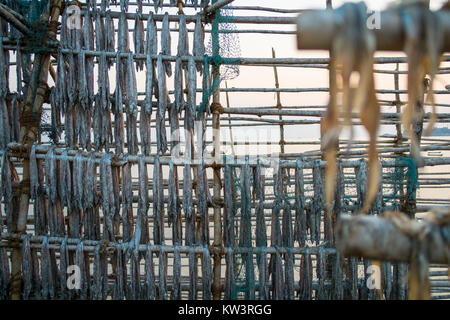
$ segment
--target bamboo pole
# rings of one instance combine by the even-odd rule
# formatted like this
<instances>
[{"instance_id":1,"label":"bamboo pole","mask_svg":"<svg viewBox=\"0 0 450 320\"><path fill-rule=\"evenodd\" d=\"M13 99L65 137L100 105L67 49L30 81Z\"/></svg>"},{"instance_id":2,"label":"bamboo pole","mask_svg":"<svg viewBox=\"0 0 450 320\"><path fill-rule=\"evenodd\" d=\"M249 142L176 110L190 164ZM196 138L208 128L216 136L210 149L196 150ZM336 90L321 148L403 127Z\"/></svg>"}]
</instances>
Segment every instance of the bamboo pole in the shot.
<instances>
[{"instance_id":1,"label":"bamboo pole","mask_svg":"<svg viewBox=\"0 0 450 320\"><path fill-rule=\"evenodd\" d=\"M32 143L38 140L38 130L40 122L42 107L46 95L50 61L50 53L40 53L35 55L31 77L34 81L30 82L23 111L20 119L21 125L20 140L27 150L28 155L31 148ZM30 198L29 189L29 181L30 177L29 168L29 159L25 158L23 164L23 169L21 187L20 206L17 221L16 229L19 234L26 232L26 224L29 208L29 202ZM11 291L11 299L16 300L20 299L21 285L21 248L16 248L12 251L11 258L11 272L12 276ZM48 37L51 39L56 39L57 27L57 23L61 10L61 0L52 1L50 12L44 12L41 19L48 21L49 29Z\"/></svg>"},{"instance_id":2,"label":"bamboo pole","mask_svg":"<svg viewBox=\"0 0 450 320\"><path fill-rule=\"evenodd\" d=\"M220 162L221 151L220 144L220 109L222 109L220 102L220 65L213 65L212 69L213 83L217 84L214 89L213 98L213 103L211 107L213 115L213 137L214 145L213 152L214 162L213 171L214 183L213 192L214 202L221 202L219 200L221 196L221 172L220 167L215 165L215 164ZM214 207L214 236L213 247L215 248L213 258L213 273L212 292L214 300L220 300L222 291L221 278L221 264L222 232L222 219L221 214L223 209L219 207ZM212 39L212 44L213 56L220 56L219 29L219 24L216 19L212 25L212 31L211 35ZM224 1L212 0L212 7L217 6Z\"/></svg>"}]
</instances>

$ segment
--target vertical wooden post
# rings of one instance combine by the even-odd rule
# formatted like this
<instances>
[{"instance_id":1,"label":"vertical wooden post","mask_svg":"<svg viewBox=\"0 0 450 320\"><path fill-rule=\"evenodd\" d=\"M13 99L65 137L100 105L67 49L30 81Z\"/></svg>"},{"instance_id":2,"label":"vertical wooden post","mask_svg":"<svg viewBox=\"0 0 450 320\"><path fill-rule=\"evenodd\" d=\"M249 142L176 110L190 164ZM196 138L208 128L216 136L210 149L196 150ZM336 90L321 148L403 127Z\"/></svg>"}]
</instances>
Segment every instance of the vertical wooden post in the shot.
<instances>
[{"instance_id":1,"label":"vertical wooden post","mask_svg":"<svg viewBox=\"0 0 450 320\"><path fill-rule=\"evenodd\" d=\"M31 148L32 144L39 139L39 128L42 108L48 89L47 81L49 72L50 60L50 52L35 54L31 79L37 79L30 82L23 110L20 119L21 124L20 141L28 150L28 155ZM17 221L16 232L20 234L26 233L30 197L29 188L30 175L29 170L29 157L25 157L23 164L23 172L21 184L21 192L19 212ZM12 279L11 288L11 300L20 300L21 285L22 281L21 262L22 258L20 246L13 248L11 256L11 275ZM49 30L48 37L53 40L56 39L57 23L61 10L61 0L55 0L51 2L50 12L44 12L41 19L49 23Z\"/></svg>"},{"instance_id":2,"label":"vertical wooden post","mask_svg":"<svg viewBox=\"0 0 450 320\"><path fill-rule=\"evenodd\" d=\"M212 290L214 300L220 300L222 291L221 287L221 259L222 237L221 207L214 207L214 213L213 217L214 225L214 239L213 243L214 251L213 277ZM213 65L212 68L213 83L217 84L214 89L212 106L213 120L212 118L214 148L213 152L215 164L219 162L221 153L220 148L220 69L220 65ZM219 40L219 23L217 20L217 15L220 11L216 11L214 21L212 25L212 31L211 35L212 39L212 55L216 57L220 55ZM213 183L214 181L213 193L214 201L217 201L221 196L221 176L220 167L214 165L213 170ZM212 2L213 6L218 0L213 0Z\"/></svg>"}]
</instances>

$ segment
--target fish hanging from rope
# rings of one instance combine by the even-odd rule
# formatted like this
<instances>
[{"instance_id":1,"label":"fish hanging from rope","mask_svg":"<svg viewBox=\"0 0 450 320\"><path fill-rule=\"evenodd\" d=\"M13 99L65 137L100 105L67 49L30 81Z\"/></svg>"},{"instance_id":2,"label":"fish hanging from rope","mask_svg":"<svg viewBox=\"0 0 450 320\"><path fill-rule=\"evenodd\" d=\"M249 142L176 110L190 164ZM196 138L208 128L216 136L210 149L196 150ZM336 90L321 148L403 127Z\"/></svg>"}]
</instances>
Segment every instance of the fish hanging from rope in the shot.
<instances>
[{"instance_id":1,"label":"fish hanging from rope","mask_svg":"<svg viewBox=\"0 0 450 320\"><path fill-rule=\"evenodd\" d=\"M402 123L409 136L411 143L411 152L417 166L423 166L423 160L420 154L419 143L413 126L422 115L417 112L416 105L423 94L423 80L427 74L430 81L427 102L431 103L432 111L426 130L425 128L425 135L430 135L437 120L436 109L433 91L434 79L439 69L443 48L444 41L443 22L438 14L429 10L429 4L416 1L410 4L407 3L398 5L399 14L402 20L405 37L405 41L404 50L407 55L408 67L408 102L404 111L401 117Z\"/></svg>"},{"instance_id":2,"label":"fish hanging from rope","mask_svg":"<svg viewBox=\"0 0 450 320\"><path fill-rule=\"evenodd\" d=\"M376 142L380 116L380 107L377 101L373 73L374 54L376 47L375 35L369 31L366 24L366 15L367 9L364 3L346 3L336 11L341 14L343 23L338 26L336 36L332 44L330 67L338 77L330 80L330 103L326 114L321 123L322 145L327 163L325 179L325 199L328 222L331 224L337 167L336 159L337 155L338 139L343 125L352 125L352 110L359 111L361 122L369 134L368 158L369 162L369 175L367 193L361 213L367 213L378 191L379 179L379 163ZM340 79L342 83L342 104L338 104L337 97L338 91L337 83ZM344 122L339 121L342 113L344 117Z\"/></svg>"},{"instance_id":3,"label":"fish hanging from rope","mask_svg":"<svg viewBox=\"0 0 450 320\"><path fill-rule=\"evenodd\" d=\"M169 16L167 12L164 15L162 23L161 44L161 54L170 56L171 54L171 40L169 24ZM170 61L165 61L164 64L165 67L165 71L168 77L172 77L172 70Z\"/></svg>"}]
</instances>

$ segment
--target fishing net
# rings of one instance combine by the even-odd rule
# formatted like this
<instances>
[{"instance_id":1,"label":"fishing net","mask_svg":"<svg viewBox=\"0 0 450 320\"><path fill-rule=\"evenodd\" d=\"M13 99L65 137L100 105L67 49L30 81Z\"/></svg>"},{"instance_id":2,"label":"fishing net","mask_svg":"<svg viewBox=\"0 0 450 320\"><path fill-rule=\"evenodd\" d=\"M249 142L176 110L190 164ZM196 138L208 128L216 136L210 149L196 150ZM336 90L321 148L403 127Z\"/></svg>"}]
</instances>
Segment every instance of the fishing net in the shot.
<instances>
[{"instance_id":1,"label":"fishing net","mask_svg":"<svg viewBox=\"0 0 450 320\"><path fill-rule=\"evenodd\" d=\"M241 54L239 34L235 33L236 29L236 24L232 23L233 19L233 10L224 8L216 13L216 18L213 24L218 24L219 36L219 57L227 59L239 58ZM220 69L220 80L232 80L239 76L240 69L238 64L221 64ZM213 50L212 37L210 37L208 43L206 50L206 54L213 57ZM226 60L220 62L227 62Z\"/></svg>"}]
</instances>

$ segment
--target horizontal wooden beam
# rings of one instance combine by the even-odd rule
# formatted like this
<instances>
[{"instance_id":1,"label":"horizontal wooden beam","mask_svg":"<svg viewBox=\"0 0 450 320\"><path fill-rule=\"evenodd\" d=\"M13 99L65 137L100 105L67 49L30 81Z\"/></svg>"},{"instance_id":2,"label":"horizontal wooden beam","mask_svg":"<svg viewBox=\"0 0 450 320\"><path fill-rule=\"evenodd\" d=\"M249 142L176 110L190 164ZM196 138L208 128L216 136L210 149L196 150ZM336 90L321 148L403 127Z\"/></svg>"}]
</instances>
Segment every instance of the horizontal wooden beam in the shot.
<instances>
[{"instance_id":1,"label":"horizontal wooden beam","mask_svg":"<svg viewBox=\"0 0 450 320\"><path fill-rule=\"evenodd\" d=\"M297 18L297 49L325 50L329 50L337 29L340 23L345 23L337 10L314 10L302 13ZM402 20L399 11L393 9L380 12L380 28L371 30L376 35L377 50L384 51L402 51L404 48L404 36ZM450 51L450 10L441 10L436 12L443 24L444 36L444 52Z\"/></svg>"},{"instance_id":2,"label":"horizontal wooden beam","mask_svg":"<svg viewBox=\"0 0 450 320\"><path fill-rule=\"evenodd\" d=\"M345 256L358 256L381 261L402 262L409 262L413 248L413 240L395 226L392 220L383 217L363 215L353 216L344 215L339 218L336 227L336 248ZM450 243L443 244L440 238L433 233L428 240L428 248L432 248L427 252L431 263L444 264L449 264L448 256ZM424 224L424 222L413 222L419 224Z\"/></svg>"}]
</instances>

